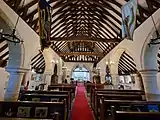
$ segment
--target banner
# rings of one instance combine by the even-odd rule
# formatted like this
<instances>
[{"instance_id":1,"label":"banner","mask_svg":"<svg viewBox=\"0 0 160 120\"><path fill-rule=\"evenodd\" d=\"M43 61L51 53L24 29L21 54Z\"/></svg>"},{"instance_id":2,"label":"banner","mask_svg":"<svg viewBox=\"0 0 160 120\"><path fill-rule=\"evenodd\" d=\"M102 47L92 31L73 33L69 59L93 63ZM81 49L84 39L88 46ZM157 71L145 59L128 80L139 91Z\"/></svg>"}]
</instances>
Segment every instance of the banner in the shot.
<instances>
[{"instance_id":1,"label":"banner","mask_svg":"<svg viewBox=\"0 0 160 120\"><path fill-rule=\"evenodd\" d=\"M39 32L41 45L41 49L43 52L43 49L49 47L51 43L50 41L51 25L51 8L49 4L46 0L39 0L38 6L39 18Z\"/></svg>"},{"instance_id":2,"label":"banner","mask_svg":"<svg viewBox=\"0 0 160 120\"><path fill-rule=\"evenodd\" d=\"M133 40L133 36L136 24L136 20L137 6L137 0L131 0L128 2L123 6L122 7L122 38L126 38L132 40Z\"/></svg>"}]
</instances>

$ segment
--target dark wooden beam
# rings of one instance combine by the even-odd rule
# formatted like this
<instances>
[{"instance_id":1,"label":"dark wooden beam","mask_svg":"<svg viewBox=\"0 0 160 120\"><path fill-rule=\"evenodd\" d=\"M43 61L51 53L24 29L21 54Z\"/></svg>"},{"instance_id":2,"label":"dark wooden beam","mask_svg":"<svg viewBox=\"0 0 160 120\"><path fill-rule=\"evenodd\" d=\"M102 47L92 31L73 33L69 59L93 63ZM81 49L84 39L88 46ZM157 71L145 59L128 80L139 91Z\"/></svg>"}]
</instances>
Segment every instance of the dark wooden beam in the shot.
<instances>
[{"instance_id":1,"label":"dark wooden beam","mask_svg":"<svg viewBox=\"0 0 160 120\"><path fill-rule=\"evenodd\" d=\"M72 52L66 53L58 52L56 53L60 56L71 55L82 55L95 56L104 57L104 55L100 53L90 52Z\"/></svg>"},{"instance_id":2,"label":"dark wooden beam","mask_svg":"<svg viewBox=\"0 0 160 120\"><path fill-rule=\"evenodd\" d=\"M62 37L55 38L51 38L51 41L69 41L67 42L72 41L77 41L81 42L85 41L90 42L108 42L112 43L110 42L118 43L122 40L121 39L115 38L110 39L96 38L90 38L86 36L77 36L79 37L74 36L72 37L68 37L70 38L65 37L67 38L64 37L60 38Z\"/></svg>"}]
</instances>

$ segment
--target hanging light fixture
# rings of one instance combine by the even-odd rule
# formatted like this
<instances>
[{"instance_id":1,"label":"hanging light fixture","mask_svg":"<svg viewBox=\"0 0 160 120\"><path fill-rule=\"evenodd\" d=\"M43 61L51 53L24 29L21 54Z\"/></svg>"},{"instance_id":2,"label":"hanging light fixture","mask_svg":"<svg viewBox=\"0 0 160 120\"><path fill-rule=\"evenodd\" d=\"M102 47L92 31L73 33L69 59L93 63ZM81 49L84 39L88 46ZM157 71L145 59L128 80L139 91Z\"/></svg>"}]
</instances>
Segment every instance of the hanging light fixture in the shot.
<instances>
[{"instance_id":1,"label":"hanging light fixture","mask_svg":"<svg viewBox=\"0 0 160 120\"><path fill-rule=\"evenodd\" d=\"M3 29L0 30L0 39L6 40L7 41L12 42L16 44L16 43L20 43L24 41L20 40L21 39L17 37L16 34L16 28L19 21L20 16L18 14L18 17L16 21L16 23L13 29L11 34L3 33ZM22 4L22 8L23 8L25 1L26 0L24 0Z\"/></svg>"}]
</instances>

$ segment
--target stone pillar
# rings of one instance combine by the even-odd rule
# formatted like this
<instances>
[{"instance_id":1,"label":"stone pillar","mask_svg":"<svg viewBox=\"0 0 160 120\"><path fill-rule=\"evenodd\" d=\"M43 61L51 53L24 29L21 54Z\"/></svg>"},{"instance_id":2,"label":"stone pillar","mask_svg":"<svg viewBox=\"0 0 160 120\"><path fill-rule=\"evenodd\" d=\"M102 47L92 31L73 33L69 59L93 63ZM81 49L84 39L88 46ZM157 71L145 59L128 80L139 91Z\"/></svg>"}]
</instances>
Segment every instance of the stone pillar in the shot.
<instances>
[{"instance_id":1,"label":"stone pillar","mask_svg":"<svg viewBox=\"0 0 160 120\"><path fill-rule=\"evenodd\" d=\"M8 85L6 91L5 90L4 100L7 101L17 101L18 99L20 89L22 80L24 75L24 73L28 72L29 69L21 68L7 68L6 71L8 71L10 73L10 77L8 81Z\"/></svg>"},{"instance_id":2,"label":"stone pillar","mask_svg":"<svg viewBox=\"0 0 160 120\"><path fill-rule=\"evenodd\" d=\"M142 77L138 74L132 74L133 78L135 82L135 84L131 83L134 85L132 86L133 88L131 89L136 90L143 90L142 86L143 84L141 78Z\"/></svg>"},{"instance_id":3,"label":"stone pillar","mask_svg":"<svg viewBox=\"0 0 160 120\"><path fill-rule=\"evenodd\" d=\"M111 78L113 86L114 89L118 89L119 79L119 75L117 74L111 74Z\"/></svg>"},{"instance_id":4,"label":"stone pillar","mask_svg":"<svg viewBox=\"0 0 160 120\"><path fill-rule=\"evenodd\" d=\"M146 94L147 100L160 100L159 97L159 91L157 83L157 76L158 70L153 69L149 69L147 70L143 70L139 71L142 77L144 88Z\"/></svg>"}]
</instances>

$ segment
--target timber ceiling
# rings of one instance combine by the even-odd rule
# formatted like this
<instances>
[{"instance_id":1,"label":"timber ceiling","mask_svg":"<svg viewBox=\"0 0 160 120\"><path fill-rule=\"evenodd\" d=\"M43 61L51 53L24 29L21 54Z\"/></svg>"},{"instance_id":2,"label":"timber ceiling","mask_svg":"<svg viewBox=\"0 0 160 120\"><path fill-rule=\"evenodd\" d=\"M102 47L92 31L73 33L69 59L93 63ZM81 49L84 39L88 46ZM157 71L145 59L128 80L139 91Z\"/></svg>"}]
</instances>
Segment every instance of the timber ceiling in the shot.
<instances>
[{"instance_id":1,"label":"timber ceiling","mask_svg":"<svg viewBox=\"0 0 160 120\"><path fill-rule=\"evenodd\" d=\"M129 74L127 75L131 74L139 72L138 71L136 68L136 64L134 60L130 55L125 52L123 52L119 60L118 67L118 71L119 75Z\"/></svg>"},{"instance_id":2,"label":"timber ceiling","mask_svg":"<svg viewBox=\"0 0 160 120\"><path fill-rule=\"evenodd\" d=\"M37 73L44 73L45 69L45 60L43 55L40 51L38 54L31 59L31 69L35 69L33 70Z\"/></svg>"},{"instance_id":3,"label":"timber ceiling","mask_svg":"<svg viewBox=\"0 0 160 120\"><path fill-rule=\"evenodd\" d=\"M94 63L99 61L108 53L119 43L122 41L121 32L121 26L122 22L121 17L121 7L129 0L48 0L52 9L52 23L51 30L52 28L51 34L52 46L53 50L61 56L64 61L71 62L71 61L76 62L94 62ZM38 4L38 0L26 0L24 6L22 7L22 0L4 0L14 11L18 13L21 17L34 31L38 33L38 12L37 8ZM160 0L139 0L136 27L140 25L154 12L160 7Z\"/></svg>"}]
</instances>

